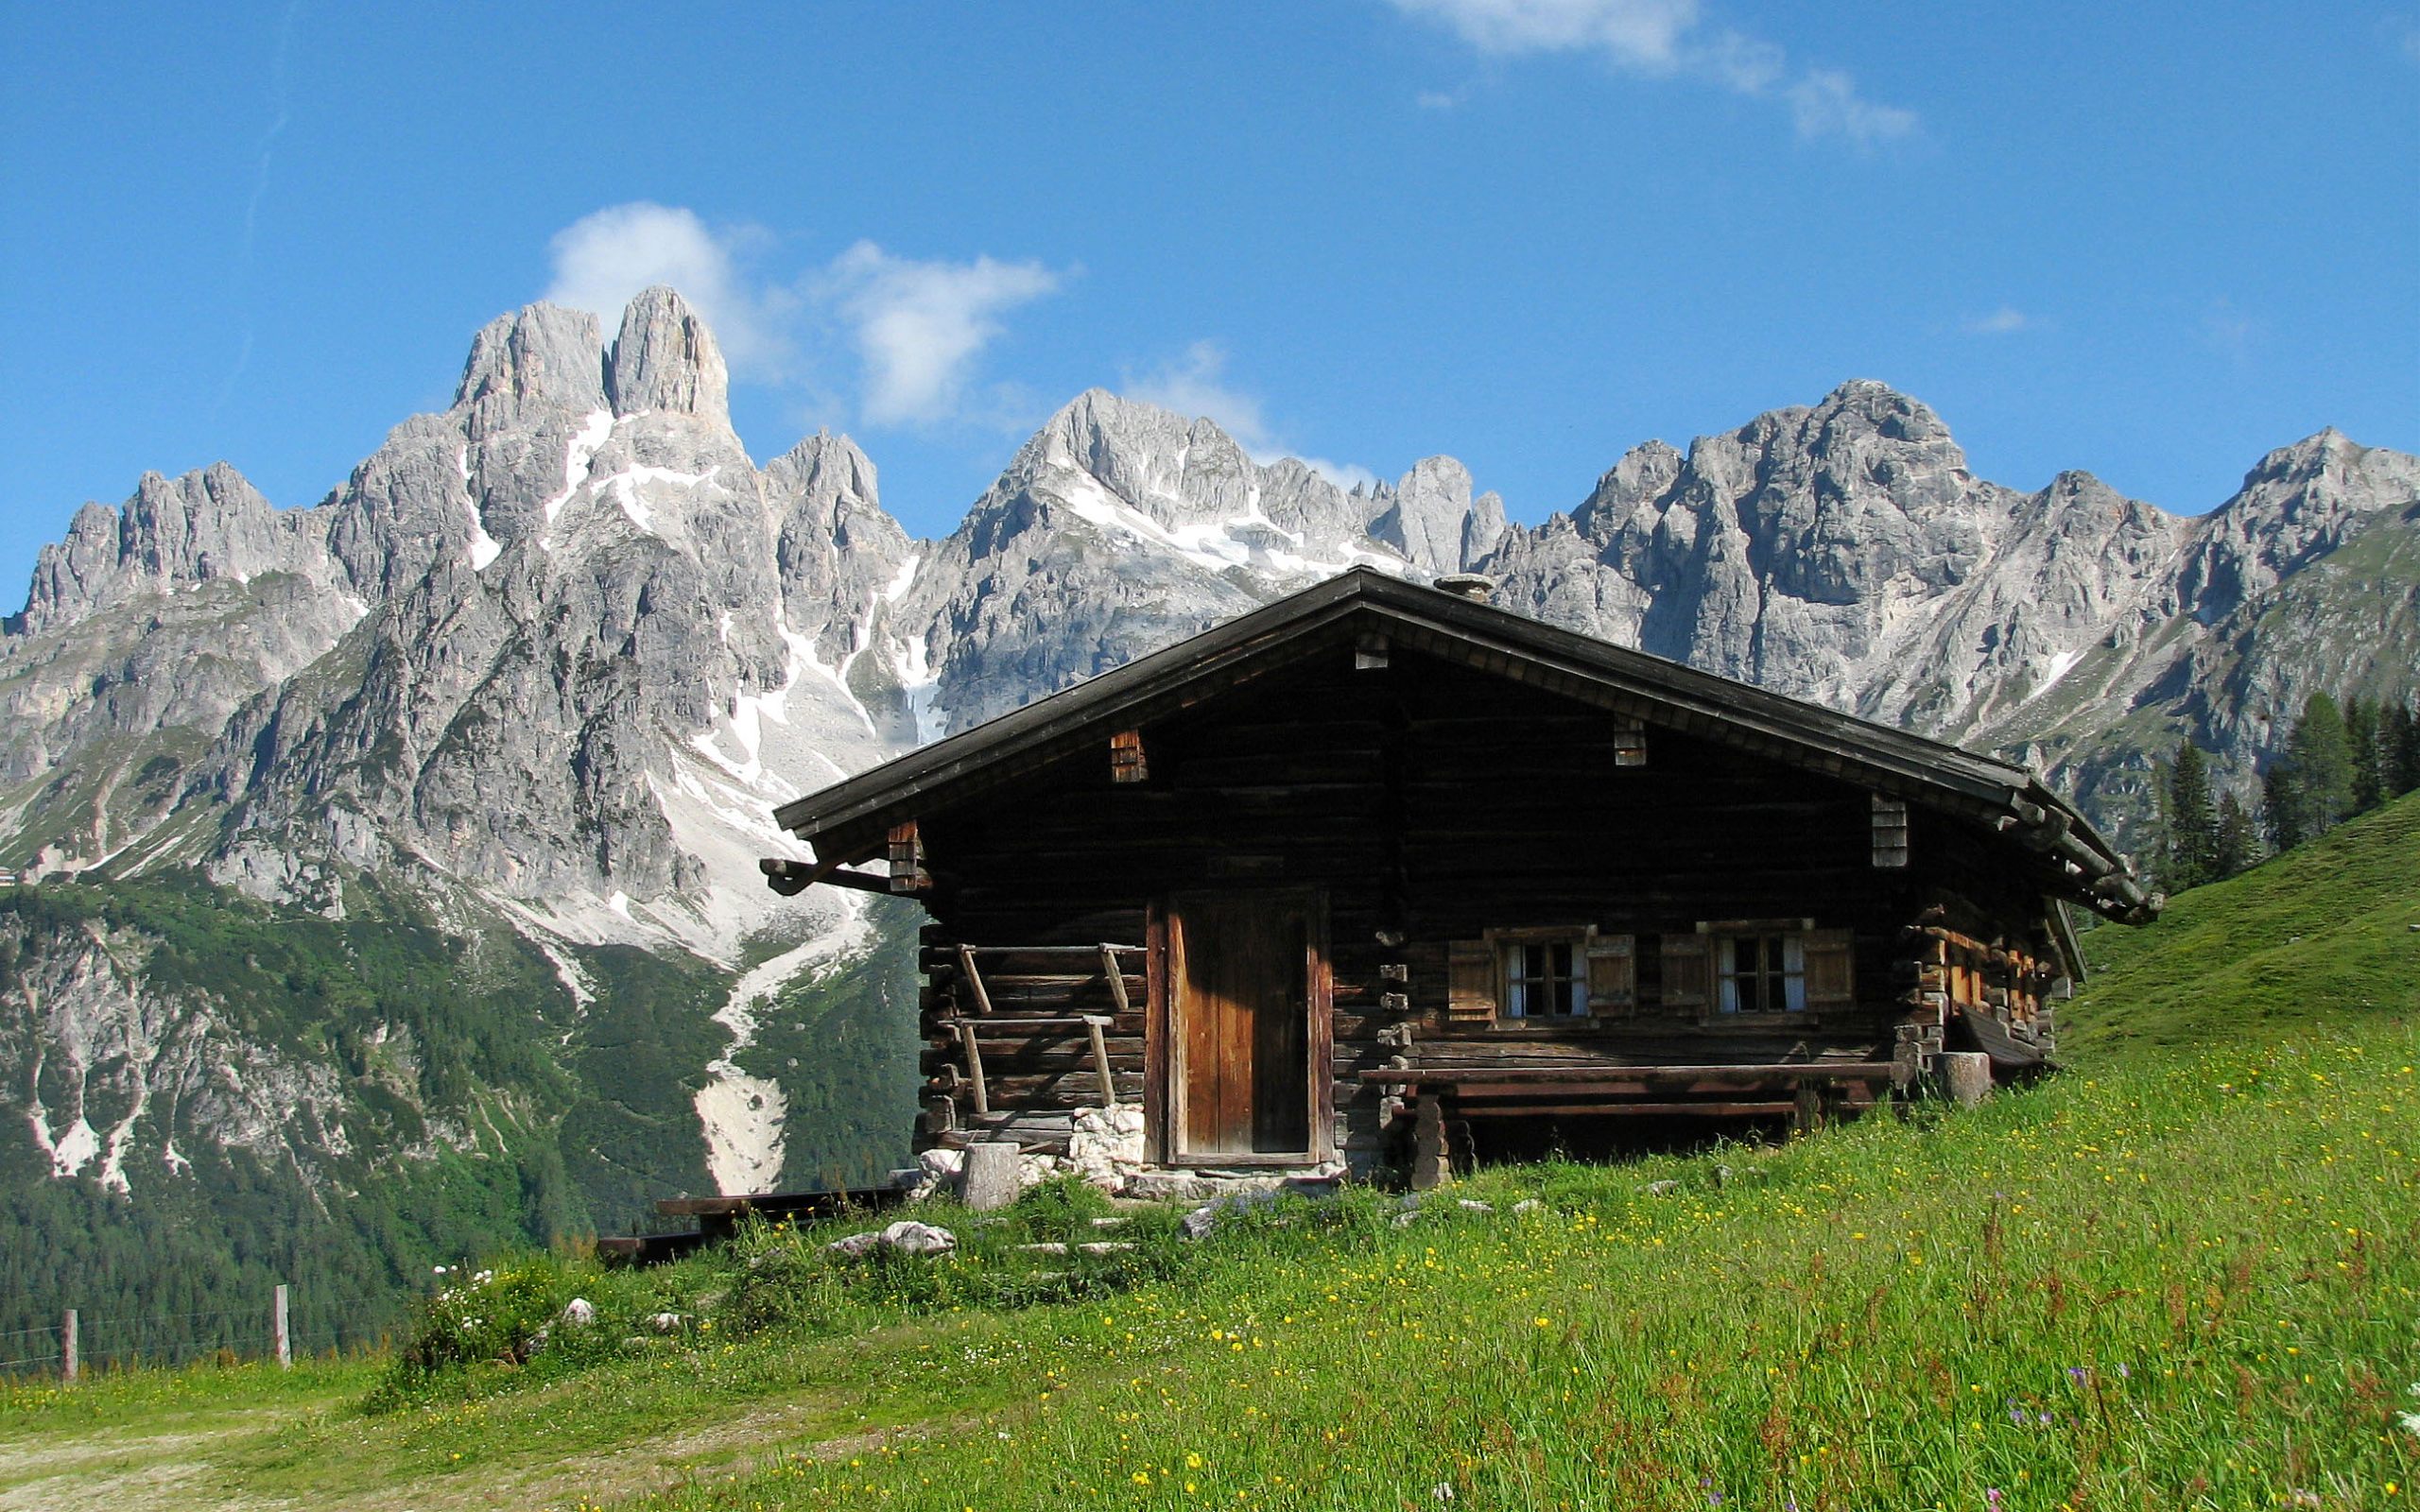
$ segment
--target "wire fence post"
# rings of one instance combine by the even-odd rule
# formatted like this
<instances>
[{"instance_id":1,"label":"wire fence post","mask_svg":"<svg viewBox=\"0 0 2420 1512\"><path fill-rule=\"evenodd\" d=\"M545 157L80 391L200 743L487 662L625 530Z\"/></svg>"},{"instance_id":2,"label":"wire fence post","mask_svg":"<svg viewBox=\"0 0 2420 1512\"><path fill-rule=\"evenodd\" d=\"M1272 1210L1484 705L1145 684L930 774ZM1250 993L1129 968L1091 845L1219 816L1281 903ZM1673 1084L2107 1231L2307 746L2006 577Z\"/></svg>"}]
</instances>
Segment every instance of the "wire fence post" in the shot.
<instances>
[{"instance_id":1,"label":"wire fence post","mask_svg":"<svg viewBox=\"0 0 2420 1512\"><path fill-rule=\"evenodd\" d=\"M71 1308L64 1311L61 1328L61 1383L71 1384L77 1382L79 1372L78 1310Z\"/></svg>"},{"instance_id":2,"label":"wire fence post","mask_svg":"<svg viewBox=\"0 0 2420 1512\"><path fill-rule=\"evenodd\" d=\"M272 1308L272 1343L276 1361L281 1368L291 1368L291 1351L288 1323L288 1285L280 1282L274 1287Z\"/></svg>"}]
</instances>

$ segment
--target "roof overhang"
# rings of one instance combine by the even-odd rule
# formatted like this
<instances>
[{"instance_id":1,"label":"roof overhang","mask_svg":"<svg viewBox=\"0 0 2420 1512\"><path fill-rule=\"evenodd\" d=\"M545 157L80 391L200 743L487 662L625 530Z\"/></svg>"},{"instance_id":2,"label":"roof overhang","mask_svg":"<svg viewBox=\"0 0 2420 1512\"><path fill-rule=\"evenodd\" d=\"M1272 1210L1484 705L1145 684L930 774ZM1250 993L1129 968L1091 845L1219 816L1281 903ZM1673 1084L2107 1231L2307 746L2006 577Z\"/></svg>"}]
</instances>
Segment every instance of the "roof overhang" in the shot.
<instances>
[{"instance_id":1,"label":"roof overhang","mask_svg":"<svg viewBox=\"0 0 2420 1512\"><path fill-rule=\"evenodd\" d=\"M2119 855L2084 818L2027 768L1554 627L1471 599L1357 567L1152 654L777 808L776 822L814 844L823 864L856 862L876 852L888 823L961 802L1106 738L1108 731L1143 725L1366 634L1630 716L1972 819L2037 857L2044 888L2113 919L2140 923L2158 911Z\"/></svg>"}]
</instances>

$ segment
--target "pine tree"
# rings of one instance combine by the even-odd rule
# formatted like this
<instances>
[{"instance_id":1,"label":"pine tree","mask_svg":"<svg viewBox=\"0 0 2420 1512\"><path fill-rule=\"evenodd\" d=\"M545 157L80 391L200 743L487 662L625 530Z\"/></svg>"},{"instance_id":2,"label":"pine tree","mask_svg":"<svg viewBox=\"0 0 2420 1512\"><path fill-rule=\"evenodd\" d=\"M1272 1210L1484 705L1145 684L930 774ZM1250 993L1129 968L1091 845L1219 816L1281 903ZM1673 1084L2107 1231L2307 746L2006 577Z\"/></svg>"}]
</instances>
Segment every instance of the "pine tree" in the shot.
<instances>
[{"instance_id":1,"label":"pine tree","mask_svg":"<svg viewBox=\"0 0 2420 1512\"><path fill-rule=\"evenodd\" d=\"M2351 812L2353 785L2352 761L2342 715L2334 699L2323 692L2309 696L2288 742L2288 759L2293 770L2299 814L2296 828L2302 838L2315 838L2341 823Z\"/></svg>"},{"instance_id":2,"label":"pine tree","mask_svg":"<svg viewBox=\"0 0 2420 1512\"><path fill-rule=\"evenodd\" d=\"M2398 797L2420 789L2420 712L2408 702L2399 701L2390 706L2387 726L2381 737L2390 770L2388 785L2389 795Z\"/></svg>"},{"instance_id":3,"label":"pine tree","mask_svg":"<svg viewBox=\"0 0 2420 1512\"><path fill-rule=\"evenodd\" d=\"M2189 739L2180 742L2174 761L2168 765L2164 809L2166 821L2164 884L2172 894L2215 880L2218 816L2212 801L2205 758Z\"/></svg>"},{"instance_id":4,"label":"pine tree","mask_svg":"<svg viewBox=\"0 0 2420 1512\"><path fill-rule=\"evenodd\" d=\"M2257 833L2253 818L2232 790L2221 794L2219 803L2213 859L2215 877L2221 879L2236 876L2248 869L2258 858Z\"/></svg>"},{"instance_id":5,"label":"pine tree","mask_svg":"<svg viewBox=\"0 0 2420 1512\"><path fill-rule=\"evenodd\" d=\"M2262 773L2262 825L2273 851L2283 853L2297 847L2307 836L2303 829L2303 810L2297 775L2290 761L2280 757Z\"/></svg>"},{"instance_id":6,"label":"pine tree","mask_svg":"<svg viewBox=\"0 0 2420 1512\"><path fill-rule=\"evenodd\" d=\"M2379 705L2376 702L2357 696L2347 701L2344 710L2344 724L2351 768L2350 813L2366 813L2379 806L2384 798L2386 763L2380 741Z\"/></svg>"}]
</instances>

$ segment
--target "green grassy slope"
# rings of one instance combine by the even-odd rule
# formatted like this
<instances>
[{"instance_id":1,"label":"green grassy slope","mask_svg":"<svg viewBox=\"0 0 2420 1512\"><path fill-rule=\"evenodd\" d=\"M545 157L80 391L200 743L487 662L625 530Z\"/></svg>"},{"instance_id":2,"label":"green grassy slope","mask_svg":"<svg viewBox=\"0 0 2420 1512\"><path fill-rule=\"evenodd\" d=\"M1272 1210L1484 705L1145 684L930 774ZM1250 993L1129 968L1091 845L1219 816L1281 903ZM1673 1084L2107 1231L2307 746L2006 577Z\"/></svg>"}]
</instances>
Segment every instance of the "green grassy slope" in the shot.
<instances>
[{"instance_id":1,"label":"green grassy slope","mask_svg":"<svg viewBox=\"0 0 2420 1512\"><path fill-rule=\"evenodd\" d=\"M2179 896L2155 926L2138 931L2109 925L2090 932L2083 941L2091 977L2079 1000L2062 1017L2061 1051L2072 1065L2122 1063L2215 1040L2259 1041L2287 1034L2420 1013L2420 795L2411 795L2242 876Z\"/></svg>"}]
</instances>

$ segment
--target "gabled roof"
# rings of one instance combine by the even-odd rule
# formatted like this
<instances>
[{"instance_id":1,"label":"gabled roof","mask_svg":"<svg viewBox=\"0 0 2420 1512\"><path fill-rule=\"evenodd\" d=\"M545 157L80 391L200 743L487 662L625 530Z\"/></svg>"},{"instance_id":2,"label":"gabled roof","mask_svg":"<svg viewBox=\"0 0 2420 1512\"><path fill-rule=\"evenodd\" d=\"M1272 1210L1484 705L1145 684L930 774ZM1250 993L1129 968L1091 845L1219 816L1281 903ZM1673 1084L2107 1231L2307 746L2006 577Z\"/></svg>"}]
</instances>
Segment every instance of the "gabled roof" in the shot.
<instances>
[{"instance_id":1,"label":"gabled roof","mask_svg":"<svg viewBox=\"0 0 2420 1512\"><path fill-rule=\"evenodd\" d=\"M1556 627L1489 604L1357 567L1134 662L783 805L774 812L780 825L813 842L824 862L859 860L876 851L889 823L956 803L1079 749L1323 649L1366 634L1644 720L1979 821L2038 858L2045 892L2074 899L2110 917L2140 921L2155 909L2116 851L2079 813L2024 767Z\"/></svg>"}]
</instances>

